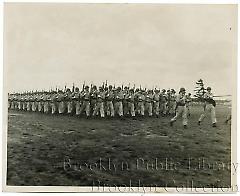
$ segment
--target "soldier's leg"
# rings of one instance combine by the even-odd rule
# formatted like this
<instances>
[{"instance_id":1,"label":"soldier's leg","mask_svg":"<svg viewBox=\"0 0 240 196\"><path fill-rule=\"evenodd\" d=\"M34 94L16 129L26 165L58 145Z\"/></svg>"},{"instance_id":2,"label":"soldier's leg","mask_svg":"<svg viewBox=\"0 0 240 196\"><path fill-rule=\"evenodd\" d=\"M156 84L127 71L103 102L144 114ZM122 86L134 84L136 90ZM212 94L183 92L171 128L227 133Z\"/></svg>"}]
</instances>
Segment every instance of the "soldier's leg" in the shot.
<instances>
[{"instance_id":1,"label":"soldier's leg","mask_svg":"<svg viewBox=\"0 0 240 196\"><path fill-rule=\"evenodd\" d=\"M86 107L86 103L87 102L83 101L80 107L80 113L81 115L83 111L84 111Z\"/></svg>"},{"instance_id":2,"label":"soldier's leg","mask_svg":"<svg viewBox=\"0 0 240 196\"><path fill-rule=\"evenodd\" d=\"M146 110L145 115L147 113L149 116L149 103L145 103L144 108L145 112Z\"/></svg>"},{"instance_id":3,"label":"soldier's leg","mask_svg":"<svg viewBox=\"0 0 240 196\"><path fill-rule=\"evenodd\" d=\"M51 104L52 114L55 114L57 111L57 107L56 103L53 103Z\"/></svg>"},{"instance_id":4,"label":"soldier's leg","mask_svg":"<svg viewBox=\"0 0 240 196\"><path fill-rule=\"evenodd\" d=\"M21 104L22 106L21 102L18 102L18 109L21 110Z\"/></svg>"},{"instance_id":5,"label":"soldier's leg","mask_svg":"<svg viewBox=\"0 0 240 196\"><path fill-rule=\"evenodd\" d=\"M150 103L148 112L150 117L151 115L152 117L153 112L151 111L153 110L152 103Z\"/></svg>"},{"instance_id":6,"label":"soldier's leg","mask_svg":"<svg viewBox=\"0 0 240 196\"><path fill-rule=\"evenodd\" d=\"M118 111L119 116L123 116L123 106L122 102L119 102Z\"/></svg>"},{"instance_id":7,"label":"soldier's leg","mask_svg":"<svg viewBox=\"0 0 240 196\"><path fill-rule=\"evenodd\" d=\"M176 114L171 120L171 122L175 122L179 116L183 113L183 106L179 106L177 109Z\"/></svg>"},{"instance_id":8,"label":"soldier's leg","mask_svg":"<svg viewBox=\"0 0 240 196\"><path fill-rule=\"evenodd\" d=\"M98 112L98 103L96 103L94 108L93 115L94 116L96 116Z\"/></svg>"},{"instance_id":9,"label":"soldier's leg","mask_svg":"<svg viewBox=\"0 0 240 196\"><path fill-rule=\"evenodd\" d=\"M132 117L136 117L135 116L134 103L129 103L130 113Z\"/></svg>"},{"instance_id":10,"label":"soldier's leg","mask_svg":"<svg viewBox=\"0 0 240 196\"><path fill-rule=\"evenodd\" d=\"M59 102L58 109L58 113L61 114L62 114L62 110L63 110L62 106L62 102L63 101Z\"/></svg>"},{"instance_id":11,"label":"soldier's leg","mask_svg":"<svg viewBox=\"0 0 240 196\"><path fill-rule=\"evenodd\" d=\"M111 117L114 117L114 109L113 104L114 103L110 102L109 109L110 109L110 113Z\"/></svg>"},{"instance_id":12,"label":"soldier's leg","mask_svg":"<svg viewBox=\"0 0 240 196\"><path fill-rule=\"evenodd\" d=\"M80 109L81 105L80 107L80 101L76 101L75 108L76 115L80 115Z\"/></svg>"},{"instance_id":13,"label":"soldier's leg","mask_svg":"<svg viewBox=\"0 0 240 196\"><path fill-rule=\"evenodd\" d=\"M156 102L154 103L155 107L155 115L159 116L159 102Z\"/></svg>"},{"instance_id":14,"label":"soldier's leg","mask_svg":"<svg viewBox=\"0 0 240 196\"><path fill-rule=\"evenodd\" d=\"M210 110L211 114L211 118L212 124L213 124L217 122L216 117L215 108L212 104Z\"/></svg>"},{"instance_id":15,"label":"soldier's leg","mask_svg":"<svg viewBox=\"0 0 240 196\"><path fill-rule=\"evenodd\" d=\"M38 112L41 112L41 102L39 100L38 105Z\"/></svg>"},{"instance_id":16,"label":"soldier's leg","mask_svg":"<svg viewBox=\"0 0 240 196\"><path fill-rule=\"evenodd\" d=\"M143 102L141 102L140 110L141 116L144 116L145 111L145 107Z\"/></svg>"},{"instance_id":17,"label":"soldier's leg","mask_svg":"<svg viewBox=\"0 0 240 196\"><path fill-rule=\"evenodd\" d=\"M200 124L202 121L203 121L206 115L209 111L209 105L206 105L204 112L201 114L199 120L198 120Z\"/></svg>"},{"instance_id":18,"label":"soldier's leg","mask_svg":"<svg viewBox=\"0 0 240 196\"><path fill-rule=\"evenodd\" d=\"M44 104L43 109L44 113L48 113L48 102L44 102Z\"/></svg>"},{"instance_id":19,"label":"soldier's leg","mask_svg":"<svg viewBox=\"0 0 240 196\"><path fill-rule=\"evenodd\" d=\"M90 102L88 101L87 100L85 109L86 115L88 118L90 115Z\"/></svg>"},{"instance_id":20,"label":"soldier's leg","mask_svg":"<svg viewBox=\"0 0 240 196\"><path fill-rule=\"evenodd\" d=\"M67 113L70 114L71 114L71 102L69 100L67 103Z\"/></svg>"},{"instance_id":21,"label":"soldier's leg","mask_svg":"<svg viewBox=\"0 0 240 196\"><path fill-rule=\"evenodd\" d=\"M106 115L109 116L110 116L110 102L108 100L106 103Z\"/></svg>"},{"instance_id":22,"label":"soldier's leg","mask_svg":"<svg viewBox=\"0 0 240 196\"><path fill-rule=\"evenodd\" d=\"M99 107L100 115L102 118L105 117L104 104L102 101L100 104L99 102Z\"/></svg>"},{"instance_id":23,"label":"soldier's leg","mask_svg":"<svg viewBox=\"0 0 240 196\"><path fill-rule=\"evenodd\" d=\"M163 105L163 114L166 115L167 111L167 107L165 102Z\"/></svg>"},{"instance_id":24,"label":"soldier's leg","mask_svg":"<svg viewBox=\"0 0 240 196\"><path fill-rule=\"evenodd\" d=\"M185 107L183 107L182 116L183 121L183 125L186 126L188 122L187 115L188 115L187 112L187 108Z\"/></svg>"}]
</instances>

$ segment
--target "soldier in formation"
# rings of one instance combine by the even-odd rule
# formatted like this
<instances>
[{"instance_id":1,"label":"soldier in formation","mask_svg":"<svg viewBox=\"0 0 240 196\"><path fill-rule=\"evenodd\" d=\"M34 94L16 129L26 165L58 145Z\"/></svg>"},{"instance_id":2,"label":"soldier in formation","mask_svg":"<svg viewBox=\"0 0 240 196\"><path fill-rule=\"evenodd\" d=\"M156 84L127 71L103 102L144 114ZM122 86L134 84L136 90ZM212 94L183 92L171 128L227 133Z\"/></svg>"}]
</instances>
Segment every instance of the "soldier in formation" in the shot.
<instances>
[{"instance_id":1,"label":"soldier in formation","mask_svg":"<svg viewBox=\"0 0 240 196\"><path fill-rule=\"evenodd\" d=\"M103 85L98 87L94 85L88 86L84 84L81 91L78 87L73 86L72 90L67 87L63 90L39 91L23 93L17 93L9 94L8 99L8 105L9 109L26 111L31 112L38 112L48 114L58 114L62 115L64 114L89 117L113 118L114 117L131 117L133 118L146 116L150 117L171 116L173 117L170 123L171 127L178 117L182 116L184 128L187 128L187 119L190 113L191 94L186 94L185 88L181 88L177 96L174 89L169 90L161 89L144 89L127 86L117 87L110 85ZM213 125L216 125L215 108L208 102L208 97L212 97L211 91L208 87L208 92L205 96L206 100L206 109L199 119L199 125L205 117L206 113L210 111Z\"/></svg>"}]
</instances>

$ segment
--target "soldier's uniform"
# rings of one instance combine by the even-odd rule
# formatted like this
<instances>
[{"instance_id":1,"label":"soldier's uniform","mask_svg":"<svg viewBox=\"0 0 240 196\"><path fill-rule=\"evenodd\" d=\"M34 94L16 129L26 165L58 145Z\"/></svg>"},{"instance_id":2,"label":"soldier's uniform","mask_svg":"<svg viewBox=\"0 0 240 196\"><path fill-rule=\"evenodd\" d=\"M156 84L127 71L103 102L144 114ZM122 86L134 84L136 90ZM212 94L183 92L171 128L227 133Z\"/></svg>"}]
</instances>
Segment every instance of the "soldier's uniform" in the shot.
<instances>
[{"instance_id":1,"label":"soldier's uniform","mask_svg":"<svg viewBox=\"0 0 240 196\"><path fill-rule=\"evenodd\" d=\"M26 108L27 106L27 111L31 111L31 99L32 95L29 93L27 97L27 103Z\"/></svg>"},{"instance_id":2,"label":"soldier's uniform","mask_svg":"<svg viewBox=\"0 0 240 196\"><path fill-rule=\"evenodd\" d=\"M170 114L171 104L171 91L169 90L167 90L166 99L167 103L166 104L166 114Z\"/></svg>"},{"instance_id":3,"label":"soldier's uniform","mask_svg":"<svg viewBox=\"0 0 240 196\"><path fill-rule=\"evenodd\" d=\"M38 97L37 93L35 93L33 94L32 103L32 111L35 112L37 111L38 102L37 101L37 97Z\"/></svg>"},{"instance_id":4,"label":"soldier's uniform","mask_svg":"<svg viewBox=\"0 0 240 196\"><path fill-rule=\"evenodd\" d=\"M107 116L115 117L114 116L114 108L113 103L114 95L111 84L109 87L109 89L106 93L106 106Z\"/></svg>"},{"instance_id":5,"label":"soldier's uniform","mask_svg":"<svg viewBox=\"0 0 240 196\"><path fill-rule=\"evenodd\" d=\"M167 91L164 89L163 89L161 94L160 95L160 113L161 111L162 115L166 115L167 109L166 110L167 101L167 97L165 92Z\"/></svg>"},{"instance_id":6,"label":"soldier's uniform","mask_svg":"<svg viewBox=\"0 0 240 196\"><path fill-rule=\"evenodd\" d=\"M94 86L91 88L90 95L90 113L92 113L93 115L94 109L96 107L97 99L97 95L98 93L97 88L98 87Z\"/></svg>"},{"instance_id":7,"label":"soldier's uniform","mask_svg":"<svg viewBox=\"0 0 240 196\"><path fill-rule=\"evenodd\" d=\"M70 89L68 89L70 88L66 89L66 92L64 96L65 98L67 108L67 112L68 114L72 114L73 112L73 104L72 95L74 94L72 94Z\"/></svg>"},{"instance_id":8,"label":"soldier's uniform","mask_svg":"<svg viewBox=\"0 0 240 196\"><path fill-rule=\"evenodd\" d=\"M93 116L95 116L99 114L100 112L100 115L102 118L105 117L104 104L105 97L105 93L102 88L103 87L99 87L99 91L97 95L97 102L94 109Z\"/></svg>"},{"instance_id":9,"label":"soldier's uniform","mask_svg":"<svg viewBox=\"0 0 240 196\"><path fill-rule=\"evenodd\" d=\"M170 115L174 115L175 114L176 106L176 97L177 97L175 93L175 90L173 89L172 88L171 93L169 99L169 113Z\"/></svg>"},{"instance_id":10,"label":"soldier's uniform","mask_svg":"<svg viewBox=\"0 0 240 196\"><path fill-rule=\"evenodd\" d=\"M115 106L114 104L115 108L115 114L116 114L121 117L123 116L123 105L122 100L123 102L124 97L123 93L120 87L118 87L115 95Z\"/></svg>"},{"instance_id":11,"label":"soldier's uniform","mask_svg":"<svg viewBox=\"0 0 240 196\"><path fill-rule=\"evenodd\" d=\"M135 99L134 90L132 89L130 89L128 94L126 96L127 103L128 105L128 109L130 113L131 116L134 117L135 117L135 105L134 103Z\"/></svg>"},{"instance_id":12,"label":"soldier's uniform","mask_svg":"<svg viewBox=\"0 0 240 196\"><path fill-rule=\"evenodd\" d=\"M204 113L202 113L199 119L198 125L199 124L200 126L200 124L203 120L207 114L208 113L212 114L211 115L211 119L213 127L216 127L216 122L217 122L216 118L215 107L214 107L212 102L213 98L213 94L211 92L211 88L209 87L208 86L207 91L204 95L205 104L206 104L205 108Z\"/></svg>"},{"instance_id":13,"label":"soldier's uniform","mask_svg":"<svg viewBox=\"0 0 240 196\"><path fill-rule=\"evenodd\" d=\"M182 122L184 126L184 128L187 128L187 115L186 100L185 89L183 88L181 88L179 94L176 99L177 104L177 108L175 117L172 118L170 122L171 127L173 124L173 122L175 122L179 116L182 116L183 121Z\"/></svg>"},{"instance_id":14,"label":"soldier's uniform","mask_svg":"<svg viewBox=\"0 0 240 196\"><path fill-rule=\"evenodd\" d=\"M144 116L145 108L144 104L145 106L145 97L144 92L142 89L141 92L138 93L138 114L142 116Z\"/></svg>"},{"instance_id":15,"label":"soldier's uniform","mask_svg":"<svg viewBox=\"0 0 240 196\"><path fill-rule=\"evenodd\" d=\"M86 112L86 116L89 117L90 115L90 96L89 87L87 86L86 85L84 90L80 95L80 97L82 101L82 104L80 110L80 114L84 111Z\"/></svg>"},{"instance_id":16,"label":"soldier's uniform","mask_svg":"<svg viewBox=\"0 0 240 196\"><path fill-rule=\"evenodd\" d=\"M23 103L22 110L26 111L27 109L27 94L24 94L23 97Z\"/></svg>"},{"instance_id":17,"label":"soldier's uniform","mask_svg":"<svg viewBox=\"0 0 240 196\"><path fill-rule=\"evenodd\" d=\"M8 109L12 108L11 107L12 98L11 94L8 93Z\"/></svg>"},{"instance_id":18,"label":"soldier's uniform","mask_svg":"<svg viewBox=\"0 0 240 196\"><path fill-rule=\"evenodd\" d=\"M122 90L123 96L123 101L122 99L123 107L123 114L124 116L129 114L128 102L127 101L126 97L128 93L128 87L125 86L123 92Z\"/></svg>"},{"instance_id":19,"label":"soldier's uniform","mask_svg":"<svg viewBox=\"0 0 240 196\"><path fill-rule=\"evenodd\" d=\"M23 101L22 96L20 93L17 98L18 102L17 101L18 109L18 110L22 110L22 105Z\"/></svg>"},{"instance_id":20,"label":"soldier's uniform","mask_svg":"<svg viewBox=\"0 0 240 196\"><path fill-rule=\"evenodd\" d=\"M50 95L47 91L43 96L43 103L44 101L43 108L43 112L47 114L48 113L50 112L50 104L51 98L50 100Z\"/></svg>"},{"instance_id":21,"label":"soldier's uniform","mask_svg":"<svg viewBox=\"0 0 240 196\"><path fill-rule=\"evenodd\" d=\"M191 113L190 112L190 106L192 101L191 97L191 93L189 93L186 97L186 104L187 110L187 114L189 117Z\"/></svg>"},{"instance_id":22,"label":"soldier's uniform","mask_svg":"<svg viewBox=\"0 0 240 196\"><path fill-rule=\"evenodd\" d=\"M74 93L73 92L73 97L72 97L75 109L75 113L76 115L80 115L81 103L80 96L80 92L78 87L76 87Z\"/></svg>"},{"instance_id":23,"label":"soldier's uniform","mask_svg":"<svg viewBox=\"0 0 240 196\"><path fill-rule=\"evenodd\" d=\"M152 108L153 98L153 94L152 90L148 90L147 94L145 98L145 109L149 116L152 116L153 106Z\"/></svg>"},{"instance_id":24,"label":"soldier's uniform","mask_svg":"<svg viewBox=\"0 0 240 196\"><path fill-rule=\"evenodd\" d=\"M50 97L51 101L51 112L52 114L56 114L58 112L58 108L57 95L58 97L57 92L53 91L51 94L51 99Z\"/></svg>"},{"instance_id":25,"label":"soldier's uniform","mask_svg":"<svg viewBox=\"0 0 240 196\"><path fill-rule=\"evenodd\" d=\"M64 94L62 90L59 90L58 93L57 97L58 107L58 113L60 114L64 114L65 112L66 107L64 97L65 99Z\"/></svg>"},{"instance_id":26,"label":"soldier's uniform","mask_svg":"<svg viewBox=\"0 0 240 196\"><path fill-rule=\"evenodd\" d=\"M154 113L158 118L159 114L159 105L160 97L159 90L156 89L154 92L153 97L153 109Z\"/></svg>"},{"instance_id":27,"label":"soldier's uniform","mask_svg":"<svg viewBox=\"0 0 240 196\"><path fill-rule=\"evenodd\" d=\"M40 95L39 93L38 102L38 110L39 112L43 112L44 110L44 104L43 97L43 93L41 93Z\"/></svg>"}]
</instances>

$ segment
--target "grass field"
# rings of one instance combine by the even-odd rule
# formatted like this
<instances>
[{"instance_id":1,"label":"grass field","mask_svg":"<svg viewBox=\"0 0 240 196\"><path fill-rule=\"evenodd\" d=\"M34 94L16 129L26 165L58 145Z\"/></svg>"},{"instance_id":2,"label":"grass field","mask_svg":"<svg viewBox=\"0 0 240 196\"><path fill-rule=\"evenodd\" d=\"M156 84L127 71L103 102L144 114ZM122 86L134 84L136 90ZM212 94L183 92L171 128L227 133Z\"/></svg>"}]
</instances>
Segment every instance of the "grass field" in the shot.
<instances>
[{"instance_id":1,"label":"grass field","mask_svg":"<svg viewBox=\"0 0 240 196\"><path fill-rule=\"evenodd\" d=\"M180 118L172 127L168 126L170 117L136 119L138 120L127 119L123 120L117 119L88 119L65 116L56 116L33 113L14 111L9 111L8 137L7 152L7 185L43 186L48 185L88 186L105 184L122 186L124 184L128 185L131 179L132 186L138 186L140 182L146 186L172 186L186 184L187 181L193 181L195 186L209 186L218 185L225 186L230 184L230 170L227 166L231 159L231 142L230 125L224 123L226 116L230 113L230 109L226 106L217 106L216 111L218 123L216 128L211 127L210 119L206 118L200 127L196 123L202 109L202 107L194 106L192 113L189 119L189 129L183 129ZM225 163L225 167L221 166Z\"/></svg>"}]
</instances>

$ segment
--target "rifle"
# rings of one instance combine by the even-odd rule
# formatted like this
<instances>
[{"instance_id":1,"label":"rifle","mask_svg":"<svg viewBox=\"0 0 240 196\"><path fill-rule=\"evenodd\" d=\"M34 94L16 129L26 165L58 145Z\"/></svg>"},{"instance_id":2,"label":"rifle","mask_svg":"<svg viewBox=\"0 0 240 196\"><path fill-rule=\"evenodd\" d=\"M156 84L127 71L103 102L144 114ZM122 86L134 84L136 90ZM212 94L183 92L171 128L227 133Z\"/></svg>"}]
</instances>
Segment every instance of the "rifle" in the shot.
<instances>
[{"instance_id":1,"label":"rifle","mask_svg":"<svg viewBox=\"0 0 240 196\"><path fill-rule=\"evenodd\" d=\"M66 92L66 83L64 87L64 92Z\"/></svg>"},{"instance_id":2,"label":"rifle","mask_svg":"<svg viewBox=\"0 0 240 196\"><path fill-rule=\"evenodd\" d=\"M103 81L102 87L104 90L105 83Z\"/></svg>"},{"instance_id":3,"label":"rifle","mask_svg":"<svg viewBox=\"0 0 240 196\"><path fill-rule=\"evenodd\" d=\"M123 91L123 83L121 87L122 89Z\"/></svg>"},{"instance_id":4,"label":"rifle","mask_svg":"<svg viewBox=\"0 0 240 196\"><path fill-rule=\"evenodd\" d=\"M85 80L82 87L82 91L84 91L85 85Z\"/></svg>"},{"instance_id":5,"label":"rifle","mask_svg":"<svg viewBox=\"0 0 240 196\"><path fill-rule=\"evenodd\" d=\"M140 86L140 90L143 90L141 88L141 84Z\"/></svg>"},{"instance_id":6,"label":"rifle","mask_svg":"<svg viewBox=\"0 0 240 196\"><path fill-rule=\"evenodd\" d=\"M92 92L92 88L93 84L91 82L90 88L90 92Z\"/></svg>"},{"instance_id":7,"label":"rifle","mask_svg":"<svg viewBox=\"0 0 240 196\"><path fill-rule=\"evenodd\" d=\"M106 87L108 87L107 81L106 79L105 86Z\"/></svg>"},{"instance_id":8,"label":"rifle","mask_svg":"<svg viewBox=\"0 0 240 196\"><path fill-rule=\"evenodd\" d=\"M75 90L75 86L73 82L72 91L73 93Z\"/></svg>"}]
</instances>

